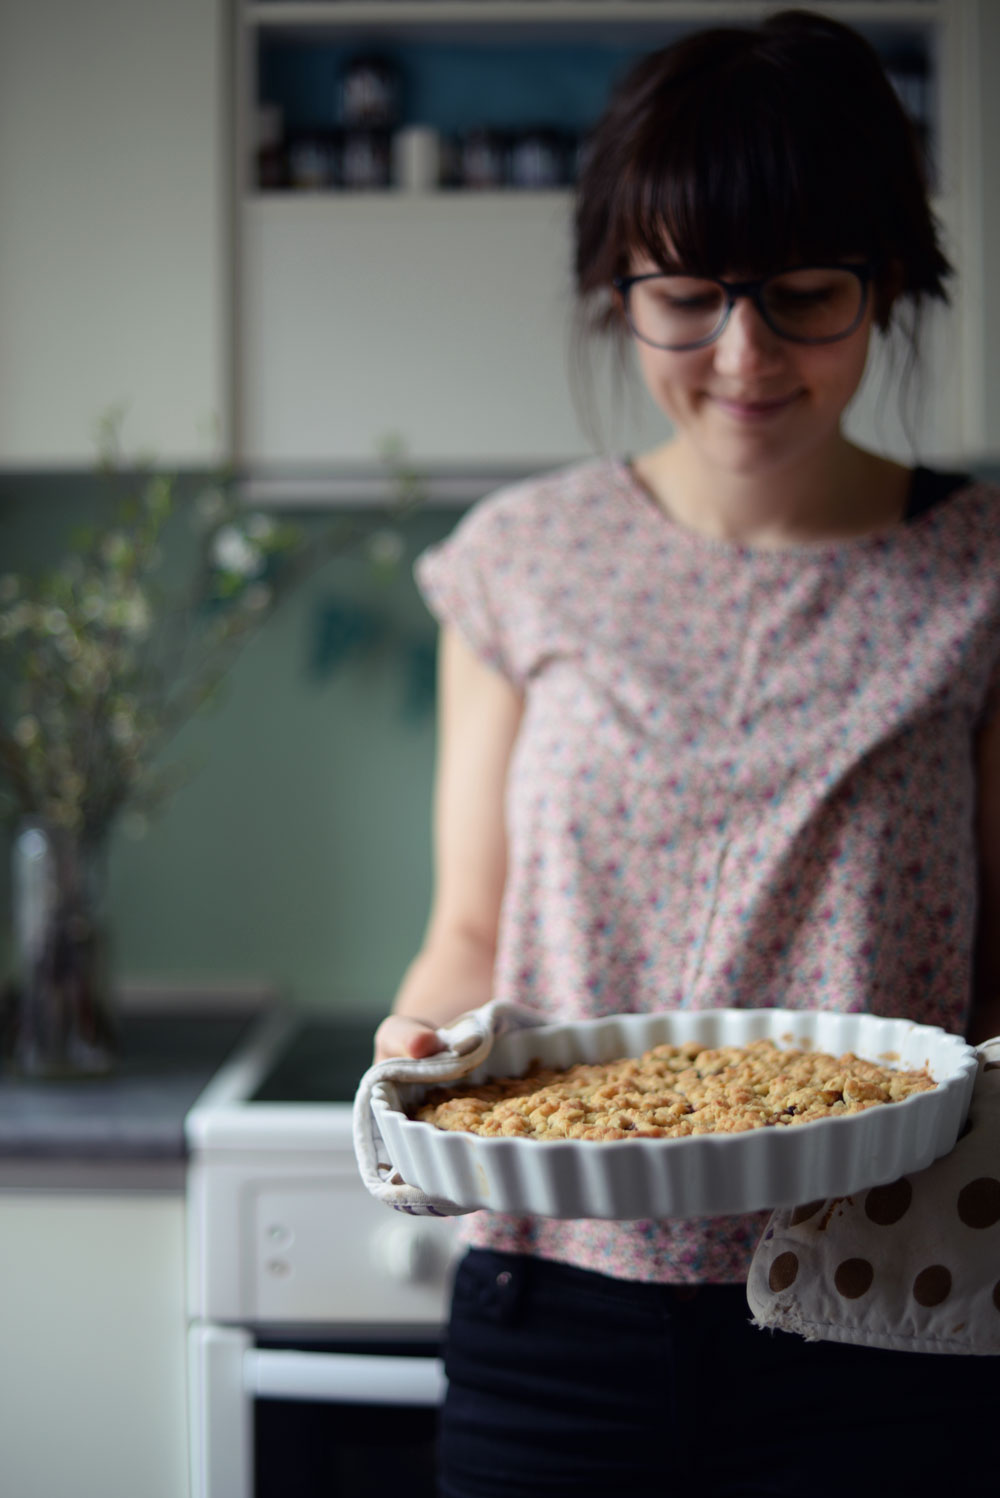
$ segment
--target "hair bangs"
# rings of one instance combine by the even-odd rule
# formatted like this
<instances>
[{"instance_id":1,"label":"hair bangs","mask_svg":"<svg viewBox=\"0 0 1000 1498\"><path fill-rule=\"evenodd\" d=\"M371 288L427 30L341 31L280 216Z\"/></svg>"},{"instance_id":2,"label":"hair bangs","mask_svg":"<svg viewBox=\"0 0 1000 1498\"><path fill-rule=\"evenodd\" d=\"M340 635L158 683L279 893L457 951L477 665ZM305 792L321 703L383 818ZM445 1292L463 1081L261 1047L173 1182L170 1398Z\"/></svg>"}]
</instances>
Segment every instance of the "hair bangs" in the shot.
<instances>
[{"instance_id":1,"label":"hair bangs","mask_svg":"<svg viewBox=\"0 0 1000 1498\"><path fill-rule=\"evenodd\" d=\"M877 255L880 237L867 209L870 191L852 143L831 126L825 100L810 100L786 80L760 67L734 69L723 89L693 94L676 113L671 128L647 134L633 160L628 184L620 199L619 241L666 267L677 266L715 276L765 273L794 263L820 263L853 254Z\"/></svg>"}]
</instances>

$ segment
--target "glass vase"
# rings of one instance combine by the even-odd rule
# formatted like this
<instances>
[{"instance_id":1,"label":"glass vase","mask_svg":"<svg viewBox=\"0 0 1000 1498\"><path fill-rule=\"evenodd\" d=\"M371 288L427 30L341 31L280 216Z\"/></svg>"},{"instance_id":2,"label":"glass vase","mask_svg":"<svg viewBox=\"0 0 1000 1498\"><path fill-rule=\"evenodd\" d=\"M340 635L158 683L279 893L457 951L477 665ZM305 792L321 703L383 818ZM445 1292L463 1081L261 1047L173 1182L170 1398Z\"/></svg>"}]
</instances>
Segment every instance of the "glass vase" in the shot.
<instances>
[{"instance_id":1,"label":"glass vase","mask_svg":"<svg viewBox=\"0 0 1000 1498\"><path fill-rule=\"evenodd\" d=\"M15 1071L25 1078L43 1080L106 1075L115 1068L116 1040L110 984L106 898L106 839L83 839L33 818L18 825L12 847L12 926L15 988L12 1060Z\"/></svg>"}]
</instances>

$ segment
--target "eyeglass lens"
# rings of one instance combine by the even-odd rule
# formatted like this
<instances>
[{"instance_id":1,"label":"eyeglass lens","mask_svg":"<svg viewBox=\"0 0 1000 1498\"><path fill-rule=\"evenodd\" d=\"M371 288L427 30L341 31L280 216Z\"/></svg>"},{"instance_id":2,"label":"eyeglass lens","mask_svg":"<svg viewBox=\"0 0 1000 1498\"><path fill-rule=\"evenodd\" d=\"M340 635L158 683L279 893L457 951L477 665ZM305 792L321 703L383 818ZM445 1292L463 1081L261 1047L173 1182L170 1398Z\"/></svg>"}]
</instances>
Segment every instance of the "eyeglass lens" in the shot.
<instances>
[{"instance_id":1,"label":"eyeglass lens","mask_svg":"<svg viewBox=\"0 0 1000 1498\"><path fill-rule=\"evenodd\" d=\"M774 331L791 339L822 340L845 336L856 325L864 305L865 287L861 278L847 269L800 268L771 277L761 286L761 300L766 319ZM650 344L674 348L689 346L711 338L725 320L728 303L724 288L712 281L677 275L663 275L633 282L629 296L629 316L634 332Z\"/></svg>"}]
</instances>

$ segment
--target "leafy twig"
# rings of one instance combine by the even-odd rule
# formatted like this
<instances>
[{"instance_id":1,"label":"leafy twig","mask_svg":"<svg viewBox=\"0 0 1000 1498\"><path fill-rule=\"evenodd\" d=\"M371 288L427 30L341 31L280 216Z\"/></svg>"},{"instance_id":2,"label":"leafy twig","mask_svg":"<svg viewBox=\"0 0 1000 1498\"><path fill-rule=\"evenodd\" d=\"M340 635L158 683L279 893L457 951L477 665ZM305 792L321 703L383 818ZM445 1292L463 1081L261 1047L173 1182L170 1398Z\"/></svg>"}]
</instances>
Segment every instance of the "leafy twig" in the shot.
<instances>
[{"instance_id":1,"label":"leafy twig","mask_svg":"<svg viewBox=\"0 0 1000 1498\"><path fill-rule=\"evenodd\" d=\"M124 491L111 526L82 536L61 566L33 582L9 575L0 581L0 776L14 805L87 837L99 837L126 806L149 809L165 803L179 782L180 767L159 767L158 760L186 722L212 699L240 654L288 597L334 556L352 552L373 535L373 525L340 519L309 540L298 528L246 510L236 497L230 475L219 475L195 504L203 518L195 562L185 582L175 589L162 585L157 575L166 532L178 509L174 479L150 471ZM399 499L389 510L395 516L407 513L421 500L419 476L407 466L402 445L391 440L382 447ZM120 413L110 413L102 427L100 469L110 482L121 481Z\"/></svg>"}]
</instances>

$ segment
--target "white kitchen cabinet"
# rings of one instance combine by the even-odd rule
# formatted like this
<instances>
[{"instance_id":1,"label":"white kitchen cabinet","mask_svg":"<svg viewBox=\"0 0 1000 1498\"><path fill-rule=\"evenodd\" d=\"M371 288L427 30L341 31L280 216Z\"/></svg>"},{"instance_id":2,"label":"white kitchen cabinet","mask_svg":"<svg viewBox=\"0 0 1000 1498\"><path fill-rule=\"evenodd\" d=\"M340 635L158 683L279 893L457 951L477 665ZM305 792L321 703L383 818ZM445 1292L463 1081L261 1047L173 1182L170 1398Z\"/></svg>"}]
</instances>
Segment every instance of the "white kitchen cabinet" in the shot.
<instances>
[{"instance_id":1,"label":"white kitchen cabinet","mask_svg":"<svg viewBox=\"0 0 1000 1498\"><path fill-rule=\"evenodd\" d=\"M530 42L534 36L633 38L656 45L692 25L756 19L774 7L745 0L706 5L654 0L455 4L371 2L249 5L237 30L239 118L238 315L241 360L236 407L237 453L257 473L371 467L380 438L397 433L423 469L547 467L603 447L628 452L661 439L664 425L637 381L616 401L614 359L607 350L594 354L593 403L605 423L596 435L584 426L568 375L571 358L570 192L256 192L251 163L258 41L277 28L283 37L351 39L361 48L392 38L476 36ZM848 420L852 433L894 454L938 461L979 461L1000 453L1000 382L987 379L997 343L983 326L984 308L1000 334L1000 295L986 296L991 246L1000 251L1000 203L987 163L997 109L989 78L1000 57L1000 6L976 0L841 0L821 8L884 39L911 37L931 60L938 211L962 281L951 311L932 309L926 322L924 376L914 376L902 415L886 365L905 366L906 346L876 359Z\"/></svg>"},{"instance_id":2,"label":"white kitchen cabinet","mask_svg":"<svg viewBox=\"0 0 1000 1498\"><path fill-rule=\"evenodd\" d=\"M231 218L230 118L227 84L231 62L228 0L5 0L0 9L0 442L0 466L11 469L92 467L98 421L114 405L127 408L122 436L129 452L146 450L174 466L213 462L228 444L231 272L226 230Z\"/></svg>"},{"instance_id":3,"label":"white kitchen cabinet","mask_svg":"<svg viewBox=\"0 0 1000 1498\"><path fill-rule=\"evenodd\" d=\"M20 1498L187 1498L186 1331L184 1296L184 1195L181 1186L176 1191L0 1190L0 1493Z\"/></svg>"},{"instance_id":4,"label":"white kitchen cabinet","mask_svg":"<svg viewBox=\"0 0 1000 1498\"><path fill-rule=\"evenodd\" d=\"M372 464L380 440L390 433L402 435L412 459L421 466L553 464L582 450L583 437L569 390L569 198L564 192L514 195L501 193L406 196L390 193L343 199L264 196L244 204L242 258L243 375L242 456L251 465ZM661 420L637 383L623 445L640 445L643 414L650 442ZM594 360L599 407L608 408L607 359Z\"/></svg>"}]
</instances>

